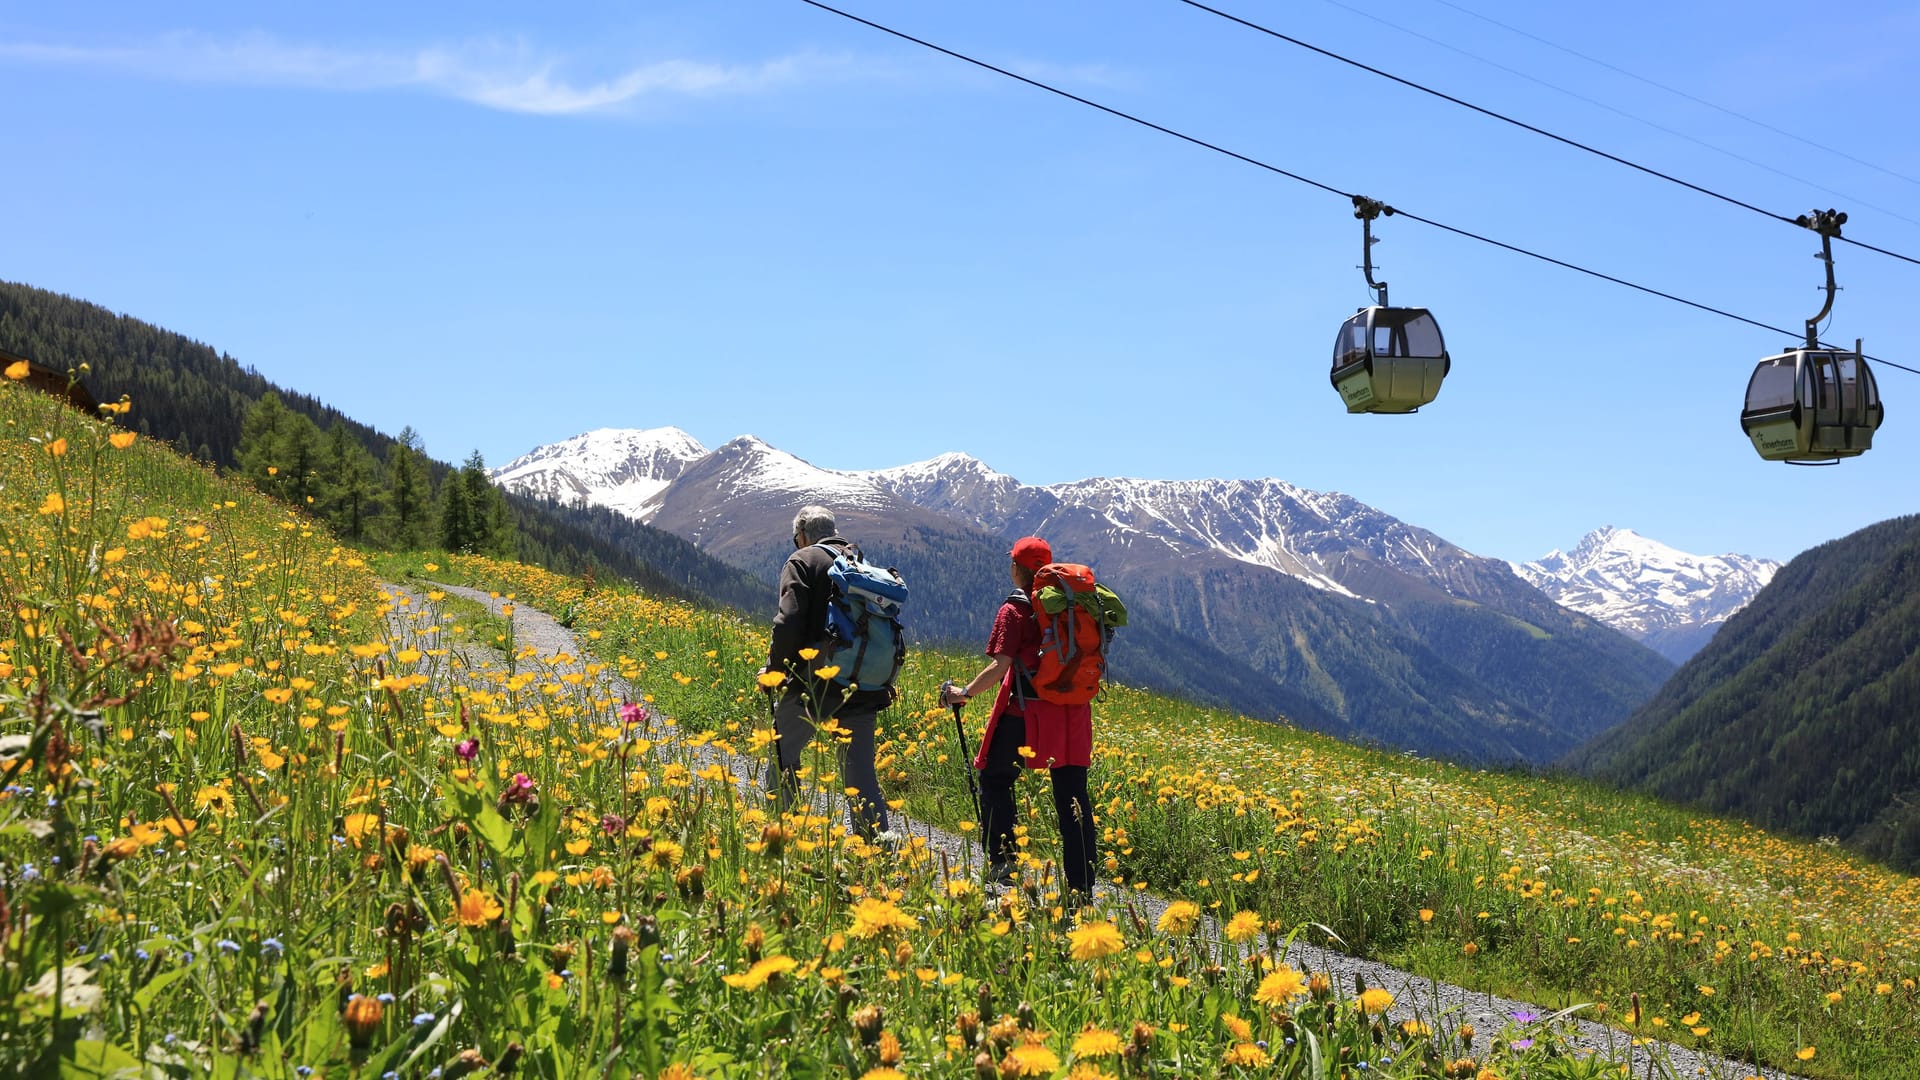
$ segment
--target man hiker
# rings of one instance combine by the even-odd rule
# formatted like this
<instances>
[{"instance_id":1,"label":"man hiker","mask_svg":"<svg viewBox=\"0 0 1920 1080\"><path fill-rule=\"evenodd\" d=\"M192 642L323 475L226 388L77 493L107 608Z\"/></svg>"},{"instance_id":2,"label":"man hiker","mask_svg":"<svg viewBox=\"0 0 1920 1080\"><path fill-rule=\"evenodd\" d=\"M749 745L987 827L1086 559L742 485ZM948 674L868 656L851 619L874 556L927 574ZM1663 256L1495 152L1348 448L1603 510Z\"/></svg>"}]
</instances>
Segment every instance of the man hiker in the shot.
<instances>
[{"instance_id":1,"label":"man hiker","mask_svg":"<svg viewBox=\"0 0 1920 1080\"><path fill-rule=\"evenodd\" d=\"M944 688L941 697L943 705L960 705L996 683L998 690L973 768L979 769L982 792L982 829L989 850L988 880L1009 885L1016 879L1015 809L1014 788L1024 768L1048 770L1063 844L1062 861L1066 888L1084 898L1091 898L1097 837L1087 782L1092 743L1091 707L1045 701L1035 692L1030 677L1038 667L1043 638L1028 595L1037 570L1054 560L1048 543L1035 536L1017 540L1010 551L1010 576L1016 588L998 610L984 650L991 662L963 687Z\"/></svg>"},{"instance_id":2,"label":"man hiker","mask_svg":"<svg viewBox=\"0 0 1920 1080\"><path fill-rule=\"evenodd\" d=\"M867 840L889 833L887 810L879 785L875 766L876 716L894 700L893 687L848 692L846 687L813 674L829 663L824 646L828 638L828 607L833 593L828 574L837 554L852 545L837 534L834 513L823 506L808 505L797 513L792 524L793 551L783 566L778 585L778 609L773 621L769 658L762 671L784 674L774 711L778 776L770 768L766 787L776 793L778 809L786 812L799 792L798 772L803 751L813 737L817 726L830 718L851 735L850 742L839 743L840 788L853 787L859 792L849 807L850 828ZM802 650L817 650L811 660L802 658Z\"/></svg>"}]
</instances>

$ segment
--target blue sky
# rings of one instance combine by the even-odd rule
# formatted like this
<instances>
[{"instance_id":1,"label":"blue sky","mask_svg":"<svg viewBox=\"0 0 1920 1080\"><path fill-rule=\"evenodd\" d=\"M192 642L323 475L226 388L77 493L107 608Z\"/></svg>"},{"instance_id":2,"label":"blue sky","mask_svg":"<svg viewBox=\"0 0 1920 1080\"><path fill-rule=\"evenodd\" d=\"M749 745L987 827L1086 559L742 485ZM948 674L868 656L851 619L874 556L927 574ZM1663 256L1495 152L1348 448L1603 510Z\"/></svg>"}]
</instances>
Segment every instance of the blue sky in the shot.
<instances>
[{"instance_id":1,"label":"blue sky","mask_svg":"<svg viewBox=\"0 0 1920 1080\"><path fill-rule=\"evenodd\" d=\"M1752 364L1789 340L1399 220L1380 222L1375 257L1397 303L1431 307L1455 361L1440 400L1414 417L1347 416L1325 376L1334 330L1368 296L1358 268L1361 229L1344 200L890 38L793 0L741 3L514 5L0 4L7 221L0 276L82 297L208 342L274 379L393 432L411 423L437 456L503 462L534 446L599 426L679 426L710 446L749 432L826 468L875 468L962 449L1031 484L1110 475L1268 477L1352 495L1481 554L1525 560L1612 523L1691 551L1781 557L1920 506L1920 375L1880 368L1889 417L1869 455L1821 470L1761 462L1736 419ZM1276 165L1426 216L1791 329L1820 307L1818 238L1412 92L1175 2L910 4L848 1L849 10ZM1493 0L1405 0L1383 5L1241 0L1228 11L1788 216L1827 205L1849 211L1848 237L1920 256L1918 10L1897 3L1536 5ZM1865 337L1868 353L1920 367L1912 301L1920 268L1842 244L1832 341ZM1500 27L1500 22L1859 159L1816 148Z\"/></svg>"}]
</instances>

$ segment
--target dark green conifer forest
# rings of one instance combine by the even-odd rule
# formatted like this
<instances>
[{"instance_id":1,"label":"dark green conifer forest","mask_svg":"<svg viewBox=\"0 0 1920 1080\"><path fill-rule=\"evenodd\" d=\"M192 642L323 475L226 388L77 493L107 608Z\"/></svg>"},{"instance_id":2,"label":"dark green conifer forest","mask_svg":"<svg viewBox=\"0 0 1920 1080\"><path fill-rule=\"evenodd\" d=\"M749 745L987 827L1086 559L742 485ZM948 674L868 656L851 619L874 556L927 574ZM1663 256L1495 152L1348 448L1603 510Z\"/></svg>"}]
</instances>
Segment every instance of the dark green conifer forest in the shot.
<instances>
[{"instance_id":1,"label":"dark green conifer forest","mask_svg":"<svg viewBox=\"0 0 1920 1080\"><path fill-rule=\"evenodd\" d=\"M433 547L516 557L566 574L593 569L600 580L623 579L670 595L746 609L762 608L772 599L767 583L705 555L681 538L613 515L508 495L490 483L477 450L458 466L433 458L410 427L393 436L353 420L318 399L279 387L239 361L204 344L85 301L16 283L0 282L0 347L47 367L74 372L99 402L132 401L120 423L211 465L243 475L257 486L323 520L345 538L372 547L405 550Z\"/></svg>"}]
</instances>

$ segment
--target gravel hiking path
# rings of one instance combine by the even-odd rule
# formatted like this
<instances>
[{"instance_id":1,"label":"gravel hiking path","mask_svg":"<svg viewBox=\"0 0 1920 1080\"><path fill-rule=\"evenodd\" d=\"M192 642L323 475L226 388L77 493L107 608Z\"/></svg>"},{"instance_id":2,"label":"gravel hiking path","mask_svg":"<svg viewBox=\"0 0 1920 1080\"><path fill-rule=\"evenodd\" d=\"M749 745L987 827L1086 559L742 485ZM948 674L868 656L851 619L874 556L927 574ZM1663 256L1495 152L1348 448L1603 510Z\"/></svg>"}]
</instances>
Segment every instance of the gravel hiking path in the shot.
<instances>
[{"instance_id":1,"label":"gravel hiking path","mask_svg":"<svg viewBox=\"0 0 1920 1080\"><path fill-rule=\"evenodd\" d=\"M1392 1021L1421 1020L1439 1031L1470 1023L1481 1038L1490 1039L1520 1015L1550 1016L1555 1010L1439 982L1381 964L1296 940L1286 946L1286 961L1301 971L1328 973L1336 987L1351 988L1358 977L1369 987L1383 987L1395 996L1389 1014ZM1569 1019L1559 1025L1570 1044L1617 1063L1630 1064L1630 1078L1736 1080L1757 1076L1772 1080L1795 1080L1794 1074L1764 1069L1660 1041L1636 1047L1632 1035L1593 1021ZM531 657L522 668L556 678L585 672L586 656L577 638L550 615L515 602L510 616L517 654ZM446 651L426 662L448 664L455 677L501 666L501 654L478 642L459 644L417 638L415 615L434 606L419 589L386 583L396 603L388 618L396 643ZM695 771L716 763L730 773L739 789L757 799L762 796L765 762L727 753L674 727L654 727L653 736L661 743L679 739ZM892 823L906 844L924 843L934 864L944 860L957 873L978 872L977 846L944 829L895 812ZM1171 901L1162 897L1101 886L1096 891L1095 906L1122 925L1139 919L1151 927ZM499 616L503 601L482 590L442 583L420 585L480 603ZM617 701L637 697L617 677L601 672L606 696ZM818 812L840 816L839 800L819 795ZM1197 934L1221 942L1217 925L1205 918Z\"/></svg>"}]
</instances>

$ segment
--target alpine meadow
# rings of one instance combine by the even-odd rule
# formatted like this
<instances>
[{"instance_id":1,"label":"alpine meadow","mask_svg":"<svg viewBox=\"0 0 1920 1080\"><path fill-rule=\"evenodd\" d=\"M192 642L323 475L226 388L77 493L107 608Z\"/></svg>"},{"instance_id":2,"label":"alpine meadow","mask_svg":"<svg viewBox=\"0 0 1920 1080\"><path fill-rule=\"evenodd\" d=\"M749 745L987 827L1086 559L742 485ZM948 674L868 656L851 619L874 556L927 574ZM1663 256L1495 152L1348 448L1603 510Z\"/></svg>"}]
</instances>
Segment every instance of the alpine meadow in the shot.
<instances>
[{"instance_id":1,"label":"alpine meadow","mask_svg":"<svg viewBox=\"0 0 1920 1080\"><path fill-rule=\"evenodd\" d=\"M898 849L873 846L840 826L831 751L816 743L803 776L824 797L778 816L757 784L770 736L756 676L767 630L742 615L626 585L602 565L575 577L496 556L354 546L319 519L133 431L139 400L107 401L102 421L25 387L21 360L0 393L0 579L6 586L0 932L0 1057L11 1074L81 1076L998 1076L1601 1077L1634 1047L1658 1064L1693 1050L1803 1076L1903 1077L1920 1068L1917 883L1843 852L1571 779L1452 766L1110 686L1093 777L1105 886L1089 907L1065 906L1049 861L1056 842L1028 784L1020 886L996 895L967 870L974 828L950 712L936 704L937 685L978 663L964 651L916 650L881 731L880 776L895 810L964 844L956 856L914 832ZM1538 1003L1478 1029L1435 1001L1293 963L1294 938L1385 961L1481 994ZM578 638L581 655L547 653L516 640L519 607L551 613ZM1574 1017L1618 1032L1615 1055L1575 1038ZM485 606L448 595L453 584L481 588Z\"/></svg>"}]
</instances>

